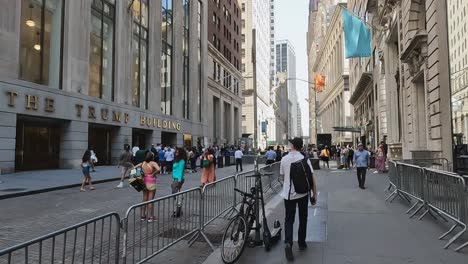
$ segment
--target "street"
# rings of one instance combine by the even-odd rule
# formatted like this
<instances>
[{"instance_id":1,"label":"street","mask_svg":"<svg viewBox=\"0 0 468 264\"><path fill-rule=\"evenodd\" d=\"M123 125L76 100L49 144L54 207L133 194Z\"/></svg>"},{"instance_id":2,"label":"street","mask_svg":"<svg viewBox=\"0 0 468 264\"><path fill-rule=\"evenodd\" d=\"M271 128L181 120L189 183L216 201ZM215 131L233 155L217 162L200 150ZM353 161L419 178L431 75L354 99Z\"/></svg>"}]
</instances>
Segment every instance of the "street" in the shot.
<instances>
[{"instance_id":1,"label":"street","mask_svg":"<svg viewBox=\"0 0 468 264\"><path fill-rule=\"evenodd\" d=\"M79 192L79 187L8 199L0 200L0 206L1 210L0 219L0 248L5 248L71 225L109 212L116 212L123 216L130 205L141 202L142 198L142 193L137 192L125 182L125 188L115 188L119 181L96 184L96 191ZM171 194L171 190L170 186L172 179L170 175L160 175L158 178L158 184L156 198ZM201 169L197 173L187 174L183 189L189 189L200 185ZM216 170L218 180L219 179L235 174L235 166L231 166ZM244 171L252 170L253 166L245 164ZM115 168L115 173L119 174L119 169Z\"/></svg>"}]
</instances>

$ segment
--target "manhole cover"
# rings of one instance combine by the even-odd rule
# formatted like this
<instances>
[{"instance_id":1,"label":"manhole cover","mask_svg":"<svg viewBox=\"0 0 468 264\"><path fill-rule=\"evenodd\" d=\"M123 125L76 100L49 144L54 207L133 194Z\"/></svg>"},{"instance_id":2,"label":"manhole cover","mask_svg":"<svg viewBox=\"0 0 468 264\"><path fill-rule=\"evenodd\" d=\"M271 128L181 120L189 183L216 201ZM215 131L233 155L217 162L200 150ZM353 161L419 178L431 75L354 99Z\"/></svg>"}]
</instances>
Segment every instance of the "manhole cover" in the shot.
<instances>
[{"instance_id":1,"label":"manhole cover","mask_svg":"<svg viewBox=\"0 0 468 264\"><path fill-rule=\"evenodd\" d=\"M14 192L25 191L28 189L22 188L8 188L6 189L0 189L1 192Z\"/></svg>"}]
</instances>

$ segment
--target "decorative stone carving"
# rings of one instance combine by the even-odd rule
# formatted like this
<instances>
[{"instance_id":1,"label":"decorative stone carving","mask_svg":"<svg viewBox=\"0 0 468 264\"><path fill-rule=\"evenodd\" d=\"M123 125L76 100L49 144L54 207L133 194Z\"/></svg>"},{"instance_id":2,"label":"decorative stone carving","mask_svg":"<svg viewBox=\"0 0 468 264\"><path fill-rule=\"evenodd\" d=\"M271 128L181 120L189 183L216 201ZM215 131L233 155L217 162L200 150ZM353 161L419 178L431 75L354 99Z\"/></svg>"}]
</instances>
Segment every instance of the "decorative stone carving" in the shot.
<instances>
[{"instance_id":1,"label":"decorative stone carving","mask_svg":"<svg viewBox=\"0 0 468 264\"><path fill-rule=\"evenodd\" d=\"M417 32L401 55L400 60L407 64L411 76L415 76L420 71L422 66L424 66L428 55L427 52L427 33L424 29Z\"/></svg>"}]
</instances>

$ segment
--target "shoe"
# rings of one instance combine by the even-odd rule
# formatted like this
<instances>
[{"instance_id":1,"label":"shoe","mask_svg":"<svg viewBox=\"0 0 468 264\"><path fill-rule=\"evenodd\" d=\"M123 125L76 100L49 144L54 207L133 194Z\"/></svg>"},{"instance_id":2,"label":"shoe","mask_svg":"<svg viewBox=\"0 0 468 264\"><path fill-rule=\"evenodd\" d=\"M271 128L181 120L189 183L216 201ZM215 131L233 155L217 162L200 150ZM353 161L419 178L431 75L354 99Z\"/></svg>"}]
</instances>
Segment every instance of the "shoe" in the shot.
<instances>
[{"instance_id":1,"label":"shoe","mask_svg":"<svg viewBox=\"0 0 468 264\"><path fill-rule=\"evenodd\" d=\"M82 188L81 187L80 192L85 192L86 190Z\"/></svg>"},{"instance_id":2,"label":"shoe","mask_svg":"<svg viewBox=\"0 0 468 264\"><path fill-rule=\"evenodd\" d=\"M95 190L95 187L91 187L90 190Z\"/></svg>"},{"instance_id":3,"label":"shoe","mask_svg":"<svg viewBox=\"0 0 468 264\"><path fill-rule=\"evenodd\" d=\"M302 251L306 250L308 246L307 247L307 243L299 243L299 250Z\"/></svg>"},{"instance_id":4,"label":"shoe","mask_svg":"<svg viewBox=\"0 0 468 264\"><path fill-rule=\"evenodd\" d=\"M153 216L148 218L148 223L156 222L157 220L155 219L157 218Z\"/></svg>"},{"instance_id":5,"label":"shoe","mask_svg":"<svg viewBox=\"0 0 468 264\"><path fill-rule=\"evenodd\" d=\"M361 185L361 189L363 189L363 190L367 188L363 185L362 187Z\"/></svg>"},{"instance_id":6,"label":"shoe","mask_svg":"<svg viewBox=\"0 0 468 264\"><path fill-rule=\"evenodd\" d=\"M285 249L285 255L287 260L289 261L293 261L294 260L293 251L292 253L292 248L291 244L287 243L286 242Z\"/></svg>"},{"instance_id":7,"label":"shoe","mask_svg":"<svg viewBox=\"0 0 468 264\"><path fill-rule=\"evenodd\" d=\"M121 182L115 187L118 188L123 188L123 182Z\"/></svg>"},{"instance_id":8,"label":"shoe","mask_svg":"<svg viewBox=\"0 0 468 264\"><path fill-rule=\"evenodd\" d=\"M140 218L141 221L146 221L146 216L141 216L141 220Z\"/></svg>"}]
</instances>

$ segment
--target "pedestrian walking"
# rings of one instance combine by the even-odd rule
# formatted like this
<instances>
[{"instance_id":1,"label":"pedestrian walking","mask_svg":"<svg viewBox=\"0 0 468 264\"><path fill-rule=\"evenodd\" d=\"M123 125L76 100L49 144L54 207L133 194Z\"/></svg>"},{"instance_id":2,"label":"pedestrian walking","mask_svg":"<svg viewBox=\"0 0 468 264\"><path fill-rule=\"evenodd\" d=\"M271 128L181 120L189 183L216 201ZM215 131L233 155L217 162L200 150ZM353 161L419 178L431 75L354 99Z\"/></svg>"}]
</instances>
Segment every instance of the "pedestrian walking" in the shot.
<instances>
[{"instance_id":1,"label":"pedestrian walking","mask_svg":"<svg viewBox=\"0 0 468 264\"><path fill-rule=\"evenodd\" d=\"M320 157L324 163L324 168L326 163L327 167L328 169L329 167L330 151L329 152L328 146L324 146L326 147L321 151Z\"/></svg>"},{"instance_id":2,"label":"pedestrian walking","mask_svg":"<svg viewBox=\"0 0 468 264\"><path fill-rule=\"evenodd\" d=\"M92 164L91 158L91 154L90 150L86 150L82 158L81 166L83 175L84 176L83 179L80 191L83 192L85 192L85 186L87 183L90 187L90 190L95 190L94 186L92 185L92 181L90 172Z\"/></svg>"},{"instance_id":3,"label":"pedestrian walking","mask_svg":"<svg viewBox=\"0 0 468 264\"><path fill-rule=\"evenodd\" d=\"M171 173L172 173L173 167L174 156L175 152L173 148L171 147L170 147L166 150L165 155L166 173L166 174Z\"/></svg>"},{"instance_id":4,"label":"pedestrian walking","mask_svg":"<svg viewBox=\"0 0 468 264\"><path fill-rule=\"evenodd\" d=\"M361 189L365 189L366 172L369 168L370 160L369 152L363 148L363 144L359 142L358 146L358 150L354 152L353 159L354 166L357 167L357 175L359 186Z\"/></svg>"},{"instance_id":5,"label":"pedestrian walking","mask_svg":"<svg viewBox=\"0 0 468 264\"><path fill-rule=\"evenodd\" d=\"M352 146L353 145L348 145L348 159L347 157L348 168L354 167L354 160L353 162L354 152L355 152Z\"/></svg>"},{"instance_id":6,"label":"pedestrian walking","mask_svg":"<svg viewBox=\"0 0 468 264\"><path fill-rule=\"evenodd\" d=\"M310 162L301 151L303 146L303 140L300 138L295 138L289 141L292 144L290 152L282 158L280 165L280 173L283 184L283 189L280 195L284 198L285 212L285 253L287 260L292 261L294 258L292 250L293 242L293 229L296 212L298 206L299 214L298 245L300 250L304 250L307 248L306 239L307 228L308 208L308 203L310 191L314 191L311 197L311 204L314 205L317 199L317 194L315 180L313 176L313 169ZM310 184L313 186L303 186ZM296 179L301 180L296 182Z\"/></svg>"},{"instance_id":7,"label":"pedestrian walking","mask_svg":"<svg viewBox=\"0 0 468 264\"><path fill-rule=\"evenodd\" d=\"M197 172L196 167L197 155L197 151L196 147L192 147L189 152L189 157L191 168L191 172L193 173Z\"/></svg>"},{"instance_id":8,"label":"pedestrian walking","mask_svg":"<svg viewBox=\"0 0 468 264\"><path fill-rule=\"evenodd\" d=\"M282 154L280 146L277 145L276 148L276 162L280 162L282 157Z\"/></svg>"},{"instance_id":9,"label":"pedestrian walking","mask_svg":"<svg viewBox=\"0 0 468 264\"><path fill-rule=\"evenodd\" d=\"M115 187L117 188L122 188L124 180L127 174L131 170L133 166L132 161L132 154L130 151L130 146L126 144L124 146L124 150L120 156L118 164L118 168L121 168L121 179L120 183Z\"/></svg>"},{"instance_id":10,"label":"pedestrian walking","mask_svg":"<svg viewBox=\"0 0 468 264\"><path fill-rule=\"evenodd\" d=\"M236 174L239 170L239 166L240 168L241 173L243 171L243 167L242 162L243 152L242 152L240 147L238 147L238 148L235 152L234 154L236 163Z\"/></svg>"},{"instance_id":11,"label":"pedestrian walking","mask_svg":"<svg viewBox=\"0 0 468 264\"><path fill-rule=\"evenodd\" d=\"M154 199L156 191L157 176L156 175L160 172L160 168L156 162L154 162L154 154L150 151L146 152L145 160L141 163L137 164L136 167L141 167L144 175L144 182L146 187L143 191L143 202L148 201ZM156 218L154 215L154 207L153 203L141 206L141 221L145 221L152 222L156 220ZM148 214L150 216L147 218Z\"/></svg>"},{"instance_id":12,"label":"pedestrian walking","mask_svg":"<svg viewBox=\"0 0 468 264\"><path fill-rule=\"evenodd\" d=\"M187 160L187 156L186 151L182 148L176 148L175 153L172 176L173 181L171 185L172 194L179 193L185 181L185 165ZM175 198L176 200L176 209L173 213L173 217L181 217L182 202L179 197Z\"/></svg>"},{"instance_id":13,"label":"pedestrian walking","mask_svg":"<svg viewBox=\"0 0 468 264\"><path fill-rule=\"evenodd\" d=\"M215 169L215 165L214 161L215 157L214 156L214 152L213 148L208 148L205 152L201 159L202 167L203 167L202 171L201 182L202 186L209 183L213 182L216 180Z\"/></svg>"},{"instance_id":14,"label":"pedestrian walking","mask_svg":"<svg viewBox=\"0 0 468 264\"><path fill-rule=\"evenodd\" d=\"M380 144L377 150L376 156L377 154L376 163L376 173L383 173L385 170L385 166L386 158L383 147L383 144Z\"/></svg>"},{"instance_id":15,"label":"pedestrian walking","mask_svg":"<svg viewBox=\"0 0 468 264\"><path fill-rule=\"evenodd\" d=\"M265 155L266 161L266 165L269 165L274 163L276 159L277 156L275 151L274 151L272 146L271 145Z\"/></svg>"},{"instance_id":16,"label":"pedestrian walking","mask_svg":"<svg viewBox=\"0 0 468 264\"><path fill-rule=\"evenodd\" d=\"M163 174L165 173L166 164L165 155L166 152L164 146L162 146L158 153L159 157L159 161L160 171L161 169L160 173Z\"/></svg>"}]
</instances>

